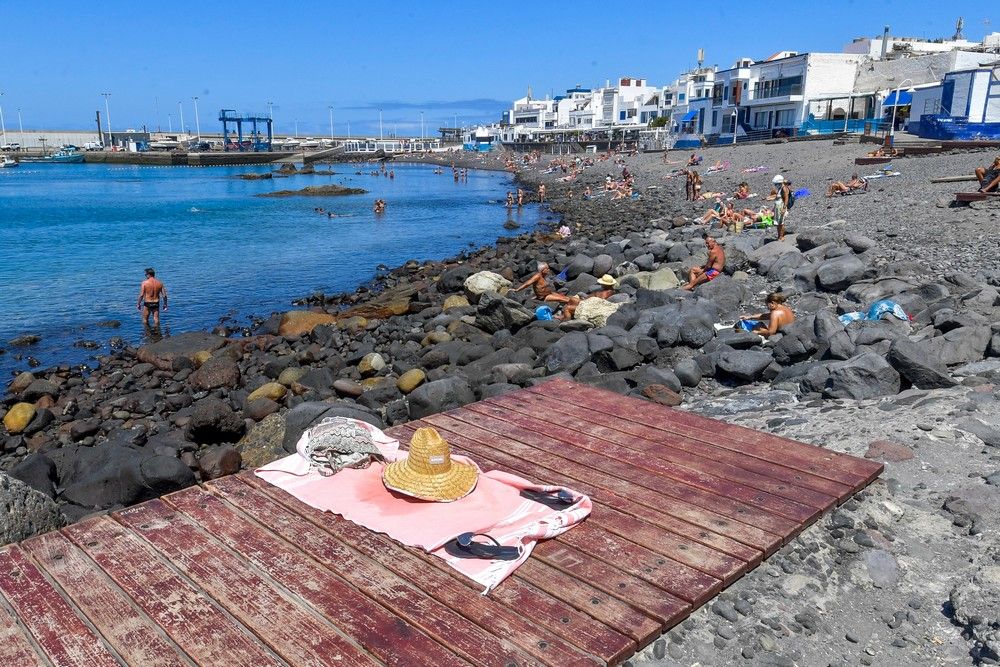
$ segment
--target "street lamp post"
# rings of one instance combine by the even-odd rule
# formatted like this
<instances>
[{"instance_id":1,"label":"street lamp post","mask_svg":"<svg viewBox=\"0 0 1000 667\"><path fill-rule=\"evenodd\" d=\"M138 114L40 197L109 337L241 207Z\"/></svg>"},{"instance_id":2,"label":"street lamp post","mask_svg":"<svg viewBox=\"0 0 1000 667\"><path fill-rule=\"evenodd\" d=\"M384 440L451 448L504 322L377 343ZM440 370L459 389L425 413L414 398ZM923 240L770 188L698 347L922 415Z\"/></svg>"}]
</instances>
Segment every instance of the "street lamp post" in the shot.
<instances>
[{"instance_id":1,"label":"street lamp post","mask_svg":"<svg viewBox=\"0 0 1000 667\"><path fill-rule=\"evenodd\" d=\"M2 142L5 146L7 144L7 140L6 135L4 118L2 104L0 104L0 135L2 135ZM3 93L0 93L1 97Z\"/></svg>"},{"instance_id":2,"label":"street lamp post","mask_svg":"<svg viewBox=\"0 0 1000 667\"><path fill-rule=\"evenodd\" d=\"M192 99L194 103L196 126L197 138L200 144L201 141L200 128L200 122L198 110L198 104L199 96L193 96Z\"/></svg>"},{"instance_id":3,"label":"street lamp post","mask_svg":"<svg viewBox=\"0 0 1000 667\"><path fill-rule=\"evenodd\" d=\"M380 107L379 112L379 138L382 139L383 137L383 125L382 114L382 110Z\"/></svg>"},{"instance_id":4,"label":"street lamp post","mask_svg":"<svg viewBox=\"0 0 1000 667\"><path fill-rule=\"evenodd\" d=\"M172 133L172 114L168 114L168 132Z\"/></svg>"},{"instance_id":5,"label":"street lamp post","mask_svg":"<svg viewBox=\"0 0 1000 667\"><path fill-rule=\"evenodd\" d=\"M906 78L900 83L895 92L895 97L893 101L893 109L892 118L889 135L890 139L890 145L894 145L894 139L895 123L897 107L899 106L899 98L902 87L905 83L909 82L911 85L907 92L914 92L912 86L913 82L911 78Z\"/></svg>"},{"instance_id":6,"label":"street lamp post","mask_svg":"<svg viewBox=\"0 0 1000 667\"><path fill-rule=\"evenodd\" d=\"M333 112L334 108L331 104L328 108L329 110L330 134L331 141L334 137L334 125Z\"/></svg>"},{"instance_id":7,"label":"street lamp post","mask_svg":"<svg viewBox=\"0 0 1000 667\"><path fill-rule=\"evenodd\" d=\"M106 109L106 122L108 130L108 141L109 147L113 147L112 127L110 120L109 99L112 93L108 92L102 92L100 95L104 97Z\"/></svg>"},{"instance_id":8,"label":"street lamp post","mask_svg":"<svg viewBox=\"0 0 1000 667\"><path fill-rule=\"evenodd\" d=\"M425 137L424 120L424 112L422 111L420 112L421 124L421 139L422 141Z\"/></svg>"},{"instance_id":9,"label":"street lamp post","mask_svg":"<svg viewBox=\"0 0 1000 667\"><path fill-rule=\"evenodd\" d=\"M21 108L18 106L17 110L19 130L19 142L21 145L22 150L26 144L25 144L23 128L21 113Z\"/></svg>"},{"instance_id":10,"label":"street lamp post","mask_svg":"<svg viewBox=\"0 0 1000 667\"><path fill-rule=\"evenodd\" d=\"M178 104L179 109L180 129L181 134L185 134L186 132L183 114L183 106L182 101L179 101Z\"/></svg>"}]
</instances>

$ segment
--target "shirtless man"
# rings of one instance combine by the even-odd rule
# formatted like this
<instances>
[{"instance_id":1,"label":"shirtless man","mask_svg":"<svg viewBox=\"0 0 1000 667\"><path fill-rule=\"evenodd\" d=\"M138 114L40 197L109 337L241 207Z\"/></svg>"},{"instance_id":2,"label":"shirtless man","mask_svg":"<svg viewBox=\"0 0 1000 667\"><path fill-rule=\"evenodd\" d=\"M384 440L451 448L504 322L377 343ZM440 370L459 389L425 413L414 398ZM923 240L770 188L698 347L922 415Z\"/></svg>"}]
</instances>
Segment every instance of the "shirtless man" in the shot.
<instances>
[{"instance_id":1,"label":"shirtless man","mask_svg":"<svg viewBox=\"0 0 1000 667\"><path fill-rule=\"evenodd\" d=\"M540 184L538 188L539 203L544 203L545 200L546 188L545 184Z\"/></svg>"},{"instance_id":2,"label":"shirtless man","mask_svg":"<svg viewBox=\"0 0 1000 667\"><path fill-rule=\"evenodd\" d=\"M786 297L781 293L775 292L768 295L765 302L769 312L759 313L743 316L734 327L738 330L750 331L766 338L771 336L795 321L794 313L786 304Z\"/></svg>"},{"instance_id":3,"label":"shirtless man","mask_svg":"<svg viewBox=\"0 0 1000 667\"><path fill-rule=\"evenodd\" d=\"M980 184L979 192L994 192L1000 190L1000 156L998 156L988 168L975 168L975 174Z\"/></svg>"},{"instance_id":4,"label":"shirtless man","mask_svg":"<svg viewBox=\"0 0 1000 667\"><path fill-rule=\"evenodd\" d=\"M155 277L155 269L146 267L145 272L146 279L141 284L136 308L142 312L145 326L149 327L149 319L151 312L153 316L154 327L159 327L160 300L162 296L164 313L168 308L168 298L167 291L163 283Z\"/></svg>"},{"instance_id":5,"label":"shirtless man","mask_svg":"<svg viewBox=\"0 0 1000 667\"><path fill-rule=\"evenodd\" d=\"M549 264L540 261L537 265L537 271L523 283L511 292L516 292L531 287L533 290L535 298L544 302L566 303L571 299L563 294L556 293L548 284L546 278L550 270Z\"/></svg>"},{"instance_id":6,"label":"shirtless man","mask_svg":"<svg viewBox=\"0 0 1000 667\"><path fill-rule=\"evenodd\" d=\"M719 246L716 240L704 233L703 238L708 251L708 258L705 264L700 267L693 267L689 274L689 279L688 283L682 286L682 289L691 291L698 285L711 281L720 275L725 266L725 253L721 246Z\"/></svg>"}]
</instances>

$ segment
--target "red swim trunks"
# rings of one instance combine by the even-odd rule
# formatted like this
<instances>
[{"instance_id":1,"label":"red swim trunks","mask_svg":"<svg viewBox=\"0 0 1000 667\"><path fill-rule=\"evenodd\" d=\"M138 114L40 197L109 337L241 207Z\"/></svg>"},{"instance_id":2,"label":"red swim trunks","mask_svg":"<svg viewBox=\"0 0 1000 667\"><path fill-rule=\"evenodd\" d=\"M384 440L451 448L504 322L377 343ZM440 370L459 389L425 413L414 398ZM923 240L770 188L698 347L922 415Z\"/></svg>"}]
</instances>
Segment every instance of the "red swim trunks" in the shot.
<instances>
[{"instance_id":1,"label":"red swim trunks","mask_svg":"<svg viewBox=\"0 0 1000 667\"><path fill-rule=\"evenodd\" d=\"M720 275L720 271L713 269L709 269L705 272L708 282Z\"/></svg>"}]
</instances>

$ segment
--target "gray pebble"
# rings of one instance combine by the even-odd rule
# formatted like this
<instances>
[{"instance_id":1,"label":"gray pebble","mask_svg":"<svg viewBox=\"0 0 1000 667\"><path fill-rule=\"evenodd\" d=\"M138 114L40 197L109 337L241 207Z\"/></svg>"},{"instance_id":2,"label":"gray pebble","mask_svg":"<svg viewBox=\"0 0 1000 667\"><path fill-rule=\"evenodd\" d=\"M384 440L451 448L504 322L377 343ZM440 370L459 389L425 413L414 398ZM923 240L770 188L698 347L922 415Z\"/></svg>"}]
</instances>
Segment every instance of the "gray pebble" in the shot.
<instances>
[{"instance_id":1,"label":"gray pebble","mask_svg":"<svg viewBox=\"0 0 1000 667\"><path fill-rule=\"evenodd\" d=\"M653 645L653 657L658 660L662 660L666 654L666 648L667 644L665 640L661 638L656 640Z\"/></svg>"},{"instance_id":2,"label":"gray pebble","mask_svg":"<svg viewBox=\"0 0 1000 667\"><path fill-rule=\"evenodd\" d=\"M758 641L762 649L769 652L773 652L777 650L777 643L774 638L769 635L762 634L758 636Z\"/></svg>"},{"instance_id":3,"label":"gray pebble","mask_svg":"<svg viewBox=\"0 0 1000 667\"><path fill-rule=\"evenodd\" d=\"M860 638L854 633L849 631L845 635L845 639L850 642L855 644L860 642Z\"/></svg>"}]
</instances>

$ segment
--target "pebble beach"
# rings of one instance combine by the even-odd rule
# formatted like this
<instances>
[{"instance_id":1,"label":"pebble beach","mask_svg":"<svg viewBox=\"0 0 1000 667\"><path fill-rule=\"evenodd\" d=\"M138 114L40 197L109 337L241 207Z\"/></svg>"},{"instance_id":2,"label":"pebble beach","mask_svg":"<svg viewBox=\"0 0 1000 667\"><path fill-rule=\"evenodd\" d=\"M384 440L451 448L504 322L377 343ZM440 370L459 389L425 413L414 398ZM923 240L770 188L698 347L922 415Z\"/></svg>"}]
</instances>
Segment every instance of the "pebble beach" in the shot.
<instances>
[{"instance_id":1,"label":"pebble beach","mask_svg":"<svg viewBox=\"0 0 1000 667\"><path fill-rule=\"evenodd\" d=\"M0 490L15 508L1 536L9 541L285 456L309 425L327 416L353 416L384 428L560 376L885 463L883 477L795 539L630 661L636 665L817 665L996 664L1000 657L1000 323L1000 201L953 206L954 192L979 187L973 182L932 184L932 178L963 175L993 160L995 148L894 159L896 177L872 179L865 194L825 198L830 182L875 173L876 167L853 164L871 148L851 138L704 148L703 191L730 194L745 179L759 207L778 173L809 193L798 198L786 221L788 236L779 243L773 229L746 229L740 233L696 223L712 202L684 200L684 178L667 178L688 158L685 152L635 154L596 161L571 180L560 168L548 174L549 156L527 164L516 154L462 155L454 163L472 169L506 169L514 161L517 181L532 201L544 182L548 211L541 226L441 261L409 260L353 293L303 296L293 312L261 313L251 331L192 332L102 356L99 369L85 376L67 366L21 374L8 385L0 407L3 420ZM567 274L553 286L569 294L591 291L604 273L619 280L613 311L600 321L537 321L532 293L470 290L467 279L488 270L514 288L532 274L539 261ZM798 319L770 341L723 325L762 308L765 294L782 291ZM679 289L691 267L705 262L704 232L713 235L728 255L724 275L690 293ZM899 304L910 318L842 323L838 315L865 310L883 298ZM588 185L595 194L626 169L634 175L637 198L583 197ZM721 173L704 173L716 160L730 163ZM451 167L452 155L425 161ZM554 233L563 224L572 231L567 238Z\"/></svg>"}]
</instances>

